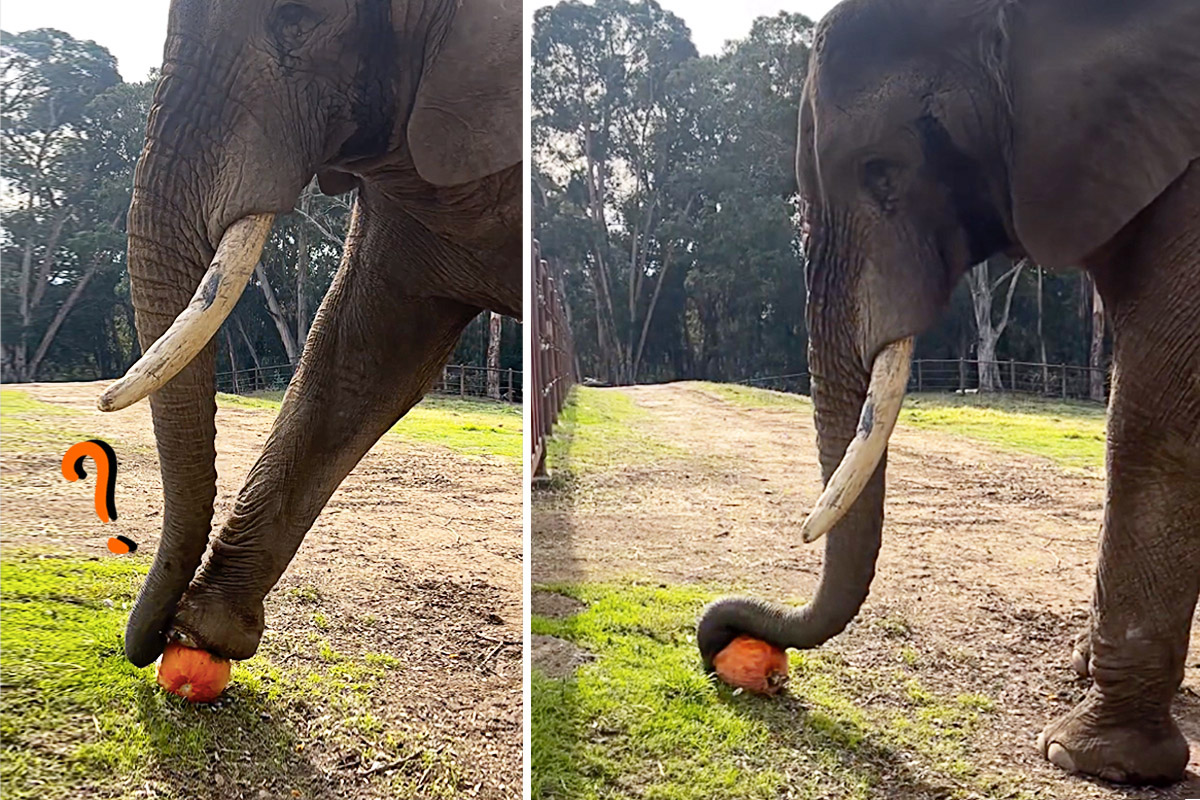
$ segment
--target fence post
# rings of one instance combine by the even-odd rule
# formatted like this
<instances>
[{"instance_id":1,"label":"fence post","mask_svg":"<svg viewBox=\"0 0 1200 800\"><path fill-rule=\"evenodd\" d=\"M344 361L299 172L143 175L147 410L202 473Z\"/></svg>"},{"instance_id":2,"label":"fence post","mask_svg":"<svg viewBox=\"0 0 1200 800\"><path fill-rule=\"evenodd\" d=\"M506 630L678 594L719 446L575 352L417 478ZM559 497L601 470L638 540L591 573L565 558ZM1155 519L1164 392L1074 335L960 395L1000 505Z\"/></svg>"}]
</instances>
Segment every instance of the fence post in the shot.
<instances>
[{"instance_id":1,"label":"fence post","mask_svg":"<svg viewBox=\"0 0 1200 800\"><path fill-rule=\"evenodd\" d=\"M507 377L507 388L506 395L508 402L513 402L513 369L509 367Z\"/></svg>"},{"instance_id":2,"label":"fence post","mask_svg":"<svg viewBox=\"0 0 1200 800\"><path fill-rule=\"evenodd\" d=\"M1061 364L1061 397L1064 401L1067 397L1067 368L1065 364Z\"/></svg>"},{"instance_id":3,"label":"fence post","mask_svg":"<svg viewBox=\"0 0 1200 800\"><path fill-rule=\"evenodd\" d=\"M1015 360L1010 358L1010 392L1016 393L1017 389L1015 373Z\"/></svg>"},{"instance_id":4,"label":"fence post","mask_svg":"<svg viewBox=\"0 0 1200 800\"><path fill-rule=\"evenodd\" d=\"M459 367L460 377L459 385L460 391L460 397L465 397L465 376L466 372L465 367L461 366Z\"/></svg>"},{"instance_id":5,"label":"fence post","mask_svg":"<svg viewBox=\"0 0 1200 800\"><path fill-rule=\"evenodd\" d=\"M923 383L922 362L919 358L916 362L917 368L917 391L919 392L923 391Z\"/></svg>"},{"instance_id":6,"label":"fence post","mask_svg":"<svg viewBox=\"0 0 1200 800\"><path fill-rule=\"evenodd\" d=\"M965 359L960 356L959 359L959 392L965 392Z\"/></svg>"}]
</instances>

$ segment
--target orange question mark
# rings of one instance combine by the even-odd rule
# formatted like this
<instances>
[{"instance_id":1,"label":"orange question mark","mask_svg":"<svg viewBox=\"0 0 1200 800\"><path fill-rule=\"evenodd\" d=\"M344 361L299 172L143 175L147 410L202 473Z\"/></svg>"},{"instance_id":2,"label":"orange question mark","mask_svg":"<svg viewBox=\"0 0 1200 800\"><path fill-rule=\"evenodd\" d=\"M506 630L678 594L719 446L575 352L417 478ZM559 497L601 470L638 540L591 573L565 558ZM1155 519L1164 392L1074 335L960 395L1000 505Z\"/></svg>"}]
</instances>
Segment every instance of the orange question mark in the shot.
<instances>
[{"instance_id":1,"label":"orange question mark","mask_svg":"<svg viewBox=\"0 0 1200 800\"><path fill-rule=\"evenodd\" d=\"M69 448L62 460L61 468L63 476L69 481L73 482L88 477L84 467L84 459L91 457L98 471L94 497L95 511L102 522L109 522L117 519L115 504L115 488L117 468L117 459L112 447L102 440L95 439L77 443ZM129 553L136 550L137 545L125 537L119 536L108 539L108 549L115 553Z\"/></svg>"}]
</instances>

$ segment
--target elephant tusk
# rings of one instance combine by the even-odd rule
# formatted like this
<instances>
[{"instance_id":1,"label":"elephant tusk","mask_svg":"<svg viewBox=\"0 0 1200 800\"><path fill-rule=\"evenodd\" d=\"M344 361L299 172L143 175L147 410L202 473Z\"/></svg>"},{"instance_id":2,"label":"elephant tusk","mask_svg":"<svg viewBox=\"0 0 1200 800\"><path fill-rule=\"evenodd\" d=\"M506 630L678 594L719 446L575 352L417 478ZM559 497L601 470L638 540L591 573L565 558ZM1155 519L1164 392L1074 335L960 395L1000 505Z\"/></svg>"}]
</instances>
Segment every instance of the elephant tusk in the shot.
<instances>
[{"instance_id":1,"label":"elephant tusk","mask_svg":"<svg viewBox=\"0 0 1200 800\"><path fill-rule=\"evenodd\" d=\"M207 271L188 305L169 327L120 380L110 386L96 402L100 411L114 411L128 407L162 387L192 361L206 345L235 306L257 263L273 222L274 214L254 214L239 219L225 231Z\"/></svg>"},{"instance_id":2,"label":"elephant tusk","mask_svg":"<svg viewBox=\"0 0 1200 800\"><path fill-rule=\"evenodd\" d=\"M852 506L878 466L898 417L909 378L914 339L910 337L889 344L873 361L868 392L863 405L857 430L839 465L830 478L816 504L801 527L805 543L813 542L828 532Z\"/></svg>"}]
</instances>

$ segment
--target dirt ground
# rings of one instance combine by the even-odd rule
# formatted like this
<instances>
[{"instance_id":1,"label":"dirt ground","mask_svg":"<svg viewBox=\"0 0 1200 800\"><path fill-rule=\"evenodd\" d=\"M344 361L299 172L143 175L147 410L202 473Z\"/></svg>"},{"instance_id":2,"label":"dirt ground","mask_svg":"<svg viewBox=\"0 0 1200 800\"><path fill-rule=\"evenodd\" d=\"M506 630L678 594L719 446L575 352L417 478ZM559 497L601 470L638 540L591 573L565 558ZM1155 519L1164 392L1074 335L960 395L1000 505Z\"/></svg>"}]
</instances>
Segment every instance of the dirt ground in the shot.
<instances>
[{"instance_id":1,"label":"dirt ground","mask_svg":"<svg viewBox=\"0 0 1200 800\"><path fill-rule=\"evenodd\" d=\"M862 665L894 657L880 634L880 621L904 620L911 645L924 654L922 681L933 688L983 693L995 700L998 712L972 744L979 762L990 769L1020 775L1023 787L1040 797L1082 800L1106 798L1200 798L1200 623L1194 624L1185 683L1175 703L1175 715L1193 748L1188 781L1166 790L1131 790L1065 776L1039 757L1033 741L1045 723L1069 709L1088 686L1068 668L1072 637L1085 626L1103 504L1103 476L1062 469L1048 460L994 449L978 442L900 426L890 441L884 543L870 597L855 624L827 645ZM606 474L599 482L578 487L572 497L540 492L534 495L533 583L600 580L633 575L676 583L741 584L747 591L767 597L810 597L820 574L822 547L803 545L795 531L821 490L811 415L800 410L740 408L694 386L669 384L620 389L651 414L642 427L687 455Z\"/></svg>"},{"instance_id":2,"label":"dirt ground","mask_svg":"<svg viewBox=\"0 0 1200 800\"><path fill-rule=\"evenodd\" d=\"M266 604L267 637L289 637L289 628L307 622L313 612L304 599L318 596L331 623L326 637L338 650L383 652L400 660L401 667L387 673L386 706L373 711L452 756L463 772L462 794L495 799L521 796L522 720L522 490L519 464L497 458L467 457L438 446L412 443L388 434L371 451L336 492ZM145 553L156 549L161 509L161 487L148 405L144 402L117 414L102 414L93 407L104 383L22 385L22 392L73 412L61 424L113 443L119 459L116 501L118 521L101 526L92 510L91 487L71 486L58 473L61 454L40 456L4 455L5 482L3 543L94 555L104 548L107 536L126 535ZM265 408L220 407L217 418L218 486L216 522L223 520L269 431L275 411ZM311 742L312 759L329 787L321 797L375 797L370 788L345 769L345 753L322 752L320 741Z\"/></svg>"}]
</instances>

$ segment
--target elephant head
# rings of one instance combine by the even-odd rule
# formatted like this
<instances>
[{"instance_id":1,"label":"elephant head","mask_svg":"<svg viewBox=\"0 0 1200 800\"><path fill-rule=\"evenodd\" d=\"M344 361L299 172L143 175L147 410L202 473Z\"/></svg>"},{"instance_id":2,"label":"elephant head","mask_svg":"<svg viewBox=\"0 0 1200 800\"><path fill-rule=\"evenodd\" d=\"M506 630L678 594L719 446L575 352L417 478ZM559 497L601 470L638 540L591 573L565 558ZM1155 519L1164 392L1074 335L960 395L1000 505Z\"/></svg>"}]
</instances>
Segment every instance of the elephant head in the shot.
<instances>
[{"instance_id":1,"label":"elephant head","mask_svg":"<svg viewBox=\"0 0 1200 800\"><path fill-rule=\"evenodd\" d=\"M128 659L141 666L157 657L176 606L200 564L209 537L215 494L214 334L239 297L258 258L275 214L288 212L314 174L326 192L346 191L386 164L402 161L415 171L415 179L438 187L468 183L521 161L521 5L512 0L172 0L162 74L148 120L145 146L136 170L128 224L131 291L143 356L124 378L109 388L98 403L103 411L117 410L150 395L165 500L161 545L128 623L125 648Z\"/></svg>"},{"instance_id":2,"label":"elephant head","mask_svg":"<svg viewBox=\"0 0 1200 800\"><path fill-rule=\"evenodd\" d=\"M723 598L705 610L697 641L706 664L736 635L746 633L785 646L812 648L840 632L853 619L868 594L881 541L887 439L900 411L913 338L934 324L968 266L1000 252L1032 258L1049 268L1084 264L1188 168L1200 148L1196 6L1188 0L1158 0L1133 6L1101 2L1022 3L1003 0L846 0L817 27L800 113L796 171L806 206L809 357L819 454L826 489L802 529L806 542L828 533L822 577L813 601L799 610L743 598Z\"/></svg>"}]
</instances>

